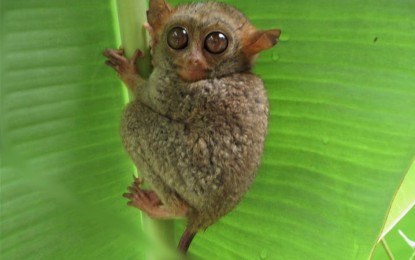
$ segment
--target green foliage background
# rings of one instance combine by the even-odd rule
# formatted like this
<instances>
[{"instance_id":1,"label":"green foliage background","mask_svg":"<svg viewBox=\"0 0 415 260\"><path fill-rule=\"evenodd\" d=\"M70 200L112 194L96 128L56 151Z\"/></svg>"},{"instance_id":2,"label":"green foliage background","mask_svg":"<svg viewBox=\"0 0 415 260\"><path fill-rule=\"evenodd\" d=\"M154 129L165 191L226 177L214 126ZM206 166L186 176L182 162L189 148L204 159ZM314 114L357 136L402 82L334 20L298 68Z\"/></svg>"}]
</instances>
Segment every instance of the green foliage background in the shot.
<instances>
[{"instance_id":1,"label":"green foliage background","mask_svg":"<svg viewBox=\"0 0 415 260\"><path fill-rule=\"evenodd\" d=\"M283 34L280 43L273 49L262 54L254 70L265 80L271 103L271 121L262 166L255 183L245 199L238 208L195 239L190 252L197 259L367 259L371 253L381 229L391 201L415 154L415 2L410 0L390 1L331 1L327 0L305 1L243 1L228 0L250 17L254 24L261 28L282 28ZM131 180L133 168L121 146L118 134L118 123L125 100L120 82L110 70L104 66L101 51L108 47L116 47L114 4L110 1L92 0L88 1L38 0L15 1L3 0L0 4L0 84L0 153L1 166L0 259L143 259L146 243L141 233L138 211L127 207L121 195Z\"/></svg>"}]
</instances>

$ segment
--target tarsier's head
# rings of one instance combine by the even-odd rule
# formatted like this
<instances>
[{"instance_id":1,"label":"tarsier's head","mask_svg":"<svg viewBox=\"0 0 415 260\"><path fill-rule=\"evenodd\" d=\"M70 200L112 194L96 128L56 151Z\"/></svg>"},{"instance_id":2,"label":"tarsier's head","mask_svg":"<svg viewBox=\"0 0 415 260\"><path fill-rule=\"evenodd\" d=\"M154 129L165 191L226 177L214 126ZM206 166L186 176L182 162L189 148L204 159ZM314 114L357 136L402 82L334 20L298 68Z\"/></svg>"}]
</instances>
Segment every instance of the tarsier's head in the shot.
<instances>
[{"instance_id":1,"label":"tarsier's head","mask_svg":"<svg viewBox=\"0 0 415 260\"><path fill-rule=\"evenodd\" d=\"M150 32L152 38L153 66L177 73L183 80L192 82L204 79L225 76L237 72L249 71L255 58L259 52L272 47L277 43L281 31L277 29L262 31L255 28L241 12L225 4L214 2L210 2L180 5L173 9L163 0L150 0L150 7L147 13Z\"/></svg>"}]
</instances>

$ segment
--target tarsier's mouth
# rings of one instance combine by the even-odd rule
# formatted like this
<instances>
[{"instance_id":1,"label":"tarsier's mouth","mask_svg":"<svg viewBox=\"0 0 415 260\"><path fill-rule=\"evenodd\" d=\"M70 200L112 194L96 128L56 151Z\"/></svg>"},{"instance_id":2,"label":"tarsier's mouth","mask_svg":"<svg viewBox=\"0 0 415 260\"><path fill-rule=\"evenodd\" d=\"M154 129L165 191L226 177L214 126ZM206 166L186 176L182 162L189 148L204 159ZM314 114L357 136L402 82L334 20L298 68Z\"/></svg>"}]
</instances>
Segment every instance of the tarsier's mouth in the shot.
<instances>
[{"instance_id":1,"label":"tarsier's mouth","mask_svg":"<svg viewBox=\"0 0 415 260\"><path fill-rule=\"evenodd\" d=\"M177 72L180 77L184 80L187 81L192 82L204 79L208 76L209 70L205 68L199 67L195 67L191 66L193 67L178 67Z\"/></svg>"}]
</instances>

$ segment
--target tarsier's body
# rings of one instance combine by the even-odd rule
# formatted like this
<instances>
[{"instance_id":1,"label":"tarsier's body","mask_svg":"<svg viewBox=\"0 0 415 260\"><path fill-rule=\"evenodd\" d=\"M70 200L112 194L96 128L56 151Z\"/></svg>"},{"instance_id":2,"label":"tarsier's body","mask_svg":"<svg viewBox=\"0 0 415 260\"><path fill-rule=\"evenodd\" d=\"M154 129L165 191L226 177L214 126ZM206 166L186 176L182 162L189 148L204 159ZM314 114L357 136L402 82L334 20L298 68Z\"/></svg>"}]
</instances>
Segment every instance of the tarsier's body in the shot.
<instances>
[{"instance_id":1,"label":"tarsier's body","mask_svg":"<svg viewBox=\"0 0 415 260\"><path fill-rule=\"evenodd\" d=\"M135 70L134 61L141 56L139 51L131 61L124 59L122 51L107 50L105 54L109 59L106 63L116 69L127 86L134 92L136 99L129 104L124 114L122 125L122 136L124 145L145 180L151 188L151 192L140 189L141 179L136 179L125 196L131 200L129 204L139 208L154 218L187 217L188 224L178 248L185 252L197 231L206 228L234 208L251 185L260 161L268 120L268 101L261 79L249 72L256 54L275 45L280 34L280 30L257 31L240 12L226 5L212 2L182 5L173 9L162 0L150 0L147 28L152 36L153 72L147 82L141 79Z\"/></svg>"}]
</instances>

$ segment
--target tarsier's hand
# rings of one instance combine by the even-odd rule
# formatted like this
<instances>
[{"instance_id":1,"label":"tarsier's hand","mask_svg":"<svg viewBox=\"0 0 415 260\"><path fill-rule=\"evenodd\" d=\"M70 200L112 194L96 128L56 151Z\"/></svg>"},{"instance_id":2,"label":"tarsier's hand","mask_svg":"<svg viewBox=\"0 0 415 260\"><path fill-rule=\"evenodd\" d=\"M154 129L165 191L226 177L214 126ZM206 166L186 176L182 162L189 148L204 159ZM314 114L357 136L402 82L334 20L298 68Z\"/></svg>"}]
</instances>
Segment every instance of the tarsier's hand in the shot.
<instances>
[{"instance_id":1,"label":"tarsier's hand","mask_svg":"<svg viewBox=\"0 0 415 260\"><path fill-rule=\"evenodd\" d=\"M129 89L133 91L139 78L138 69L136 65L138 59L143 57L144 55L142 51L137 49L134 54L130 60L125 57L124 53L124 49L106 49L103 54L109 59L105 61L105 64L111 67L116 71L123 82L127 85Z\"/></svg>"}]
</instances>

